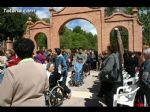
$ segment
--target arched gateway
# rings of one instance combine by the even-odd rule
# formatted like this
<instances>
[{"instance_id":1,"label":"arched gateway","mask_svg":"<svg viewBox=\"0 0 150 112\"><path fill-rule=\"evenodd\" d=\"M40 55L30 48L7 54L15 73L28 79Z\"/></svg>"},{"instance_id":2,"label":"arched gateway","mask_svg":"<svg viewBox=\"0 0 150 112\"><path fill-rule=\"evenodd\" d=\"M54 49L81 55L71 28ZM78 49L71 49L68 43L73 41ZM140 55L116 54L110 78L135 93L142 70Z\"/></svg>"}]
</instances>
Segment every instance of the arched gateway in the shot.
<instances>
[{"instance_id":1,"label":"arched gateway","mask_svg":"<svg viewBox=\"0 0 150 112\"><path fill-rule=\"evenodd\" d=\"M131 16L120 12L113 13L111 16L107 17L104 17L104 7L95 8L85 7L66 7L64 8L58 12L57 12L52 8L49 9L50 13L52 14L50 19L50 23L49 24L42 21L37 21L39 22L34 23L31 21L31 17L27 22L27 28L25 36L31 39L35 42L34 37L34 36L40 32L45 33L46 37L47 35L47 40L48 48L53 49L56 47L60 47L59 36L59 30L69 21L75 19L84 19L92 23L95 27L97 31L98 43L98 51L99 53L106 49L108 47L106 46L110 44L110 33L114 27L122 26L128 30L128 49L131 51L142 51L142 25L138 19L137 14L137 9L134 7L133 7Z\"/></svg>"}]
</instances>

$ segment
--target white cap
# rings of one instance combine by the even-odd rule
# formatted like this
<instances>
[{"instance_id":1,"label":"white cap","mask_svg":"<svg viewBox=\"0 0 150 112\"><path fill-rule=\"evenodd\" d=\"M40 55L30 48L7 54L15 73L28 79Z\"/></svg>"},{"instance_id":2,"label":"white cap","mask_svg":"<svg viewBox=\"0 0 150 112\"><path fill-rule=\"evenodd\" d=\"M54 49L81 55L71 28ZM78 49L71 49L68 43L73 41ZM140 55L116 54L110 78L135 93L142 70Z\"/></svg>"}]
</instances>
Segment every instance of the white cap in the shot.
<instances>
[{"instance_id":1,"label":"white cap","mask_svg":"<svg viewBox=\"0 0 150 112\"><path fill-rule=\"evenodd\" d=\"M145 48L147 49L144 49L143 53L147 55L150 55L150 48Z\"/></svg>"},{"instance_id":2,"label":"white cap","mask_svg":"<svg viewBox=\"0 0 150 112\"><path fill-rule=\"evenodd\" d=\"M116 30L120 30L118 28L114 28Z\"/></svg>"}]
</instances>

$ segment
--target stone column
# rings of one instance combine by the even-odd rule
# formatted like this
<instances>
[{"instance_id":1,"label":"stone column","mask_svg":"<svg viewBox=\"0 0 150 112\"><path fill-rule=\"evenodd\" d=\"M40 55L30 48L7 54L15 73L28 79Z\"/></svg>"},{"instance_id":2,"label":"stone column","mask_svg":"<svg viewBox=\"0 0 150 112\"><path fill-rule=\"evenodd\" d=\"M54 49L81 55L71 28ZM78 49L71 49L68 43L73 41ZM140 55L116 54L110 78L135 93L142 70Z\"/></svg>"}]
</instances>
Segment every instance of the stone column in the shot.
<instances>
[{"instance_id":1,"label":"stone column","mask_svg":"<svg viewBox=\"0 0 150 112\"><path fill-rule=\"evenodd\" d=\"M5 40L3 40L3 50L5 53L6 47Z\"/></svg>"},{"instance_id":2,"label":"stone column","mask_svg":"<svg viewBox=\"0 0 150 112\"><path fill-rule=\"evenodd\" d=\"M138 22L138 16L137 18L138 9L135 7L133 7L132 12L132 16L134 17L133 20L133 51L142 51L142 31L141 27Z\"/></svg>"},{"instance_id":3,"label":"stone column","mask_svg":"<svg viewBox=\"0 0 150 112\"><path fill-rule=\"evenodd\" d=\"M50 29L49 38L47 38L47 44L48 42L47 47L49 49L53 49L53 47L54 49L53 44L55 40L54 39L52 43L52 40L54 31L53 28L53 22L54 24L53 19L53 15L56 11L52 8L54 7L49 7L49 12L51 13L50 20Z\"/></svg>"},{"instance_id":4,"label":"stone column","mask_svg":"<svg viewBox=\"0 0 150 112\"><path fill-rule=\"evenodd\" d=\"M29 17L27 22L26 23L27 26L26 31L24 35L25 38L30 38L30 28L34 23L33 24L32 19L33 18Z\"/></svg>"},{"instance_id":5,"label":"stone column","mask_svg":"<svg viewBox=\"0 0 150 112\"><path fill-rule=\"evenodd\" d=\"M13 41L10 40L10 37L8 37L6 43L6 50L14 48L13 47Z\"/></svg>"},{"instance_id":6,"label":"stone column","mask_svg":"<svg viewBox=\"0 0 150 112\"><path fill-rule=\"evenodd\" d=\"M50 25L51 27L53 20L52 22L52 17L55 12L57 12L52 8L54 7L49 7L49 11L51 14L50 21Z\"/></svg>"},{"instance_id":7,"label":"stone column","mask_svg":"<svg viewBox=\"0 0 150 112\"><path fill-rule=\"evenodd\" d=\"M106 41L105 30L105 21L104 20L105 16L104 18L105 13L104 12L105 8L103 7L101 7L101 38L99 42L100 42L101 46L101 48L98 48L98 53L101 53L106 49L104 43Z\"/></svg>"}]
</instances>

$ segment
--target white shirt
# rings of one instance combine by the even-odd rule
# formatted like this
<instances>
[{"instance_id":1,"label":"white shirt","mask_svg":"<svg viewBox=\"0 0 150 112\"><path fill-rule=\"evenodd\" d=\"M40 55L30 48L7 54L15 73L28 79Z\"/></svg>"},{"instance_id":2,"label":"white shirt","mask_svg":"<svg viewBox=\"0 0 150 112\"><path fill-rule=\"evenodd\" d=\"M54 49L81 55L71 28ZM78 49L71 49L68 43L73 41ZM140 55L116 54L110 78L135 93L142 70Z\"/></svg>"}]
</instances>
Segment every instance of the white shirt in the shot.
<instances>
[{"instance_id":1,"label":"white shirt","mask_svg":"<svg viewBox=\"0 0 150 112\"><path fill-rule=\"evenodd\" d=\"M50 75L52 75L51 72L50 73L47 69L46 72L47 70L47 76L49 80ZM43 64L44 69L48 68L47 67L47 64Z\"/></svg>"}]
</instances>

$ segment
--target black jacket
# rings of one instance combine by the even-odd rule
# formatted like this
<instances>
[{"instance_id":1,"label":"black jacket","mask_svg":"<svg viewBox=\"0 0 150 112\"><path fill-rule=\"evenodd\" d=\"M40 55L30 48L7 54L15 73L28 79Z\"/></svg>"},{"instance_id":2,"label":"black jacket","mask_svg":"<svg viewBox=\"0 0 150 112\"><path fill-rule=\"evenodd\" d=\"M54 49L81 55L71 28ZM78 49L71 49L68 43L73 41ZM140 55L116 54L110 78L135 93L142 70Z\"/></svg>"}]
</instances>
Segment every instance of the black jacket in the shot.
<instances>
[{"instance_id":1,"label":"black jacket","mask_svg":"<svg viewBox=\"0 0 150 112\"><path fill-rule=\"evenodd\" d=\"M140 74L139 75L139 79L138 84L141 88L142 91L145 92L145 90L150 92L150 59L148 60L147 60L143 63Z\"/></svg>"},{"instance_id":2,"label":"black jacket","mask_svg":"<svg viewBox=\"0 0 150 112\"><path fill-rule=\"evenodd\" d=\"M119 54L117 53L112 53L111 55L106 58L102 64L102 68L100 72L101 77L100 75L101 81L102 81L104 76L108 74L112 71L114 66L116 62L117 67L116 65L115 67L116 67L118 68L115 68L119 70L120 66L119 68ZM117 81L114 82L121 82L121 77L119 73L119 76L117 80Z\"/></svg>"},{"instance_id":3,"label":"black jacket","mask_svg":"<svg viewBox=\"0 0 150 112\"><path fill-rule=\"evenodd\" d=\"M50 89L57 85L57 81L61 78L61 74L59 73L58 72L58 71L54 71L52 74L54 75L50 75L49 80L49 85Z\"/></svg>"}]
</instances>

